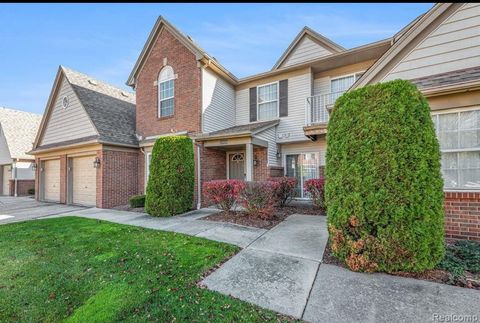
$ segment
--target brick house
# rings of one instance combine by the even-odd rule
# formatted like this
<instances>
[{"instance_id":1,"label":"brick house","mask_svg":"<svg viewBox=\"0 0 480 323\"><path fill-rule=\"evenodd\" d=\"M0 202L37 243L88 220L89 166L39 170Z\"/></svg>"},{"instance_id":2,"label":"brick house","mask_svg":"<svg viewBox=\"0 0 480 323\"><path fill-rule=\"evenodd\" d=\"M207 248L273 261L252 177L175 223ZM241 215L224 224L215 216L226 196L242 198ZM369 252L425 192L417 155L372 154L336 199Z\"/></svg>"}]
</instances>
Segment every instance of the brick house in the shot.
<instances>
[{"instance_id":1,"label":"brick house","mask_svg":"<svg viewBox=\"0 0 480 323\"><path fill-rule=\"evenodd\" d=\"M262 180L272 176L286 175L298 178L297 196L303 199L303 183L308 179L321 176L325 165L326 136L330 110L336 99L349 89L375 82L397 78L411 79L429 99L442 148L442 164L445 182L446 230L448 237L480 239L480 70L480 5L465 3L436 5L390 38L350 49L346 49L307 27L302 30L269 71L243 78L237 78L193 41L162 17L158 18L127 81L136 93L136 106L133 126L135 135L127 147L120 145L132 155L136 154L136 170L126 173L113 167L107 172L102 171L100 183L97 175L97 195L106 196L115 201L108 203L97 196L97 207L107 207L126 202L127 194L110 190L107 195L101 183L128 177L128 183L137 185L128 192L142 193L145 189L153 144L158 137L173 135L189 135L194 141L195 163L195 198L191 205L199 208L202 204L201 183L215 179L238 178L248 180ZM68 202L67 192L61 201ZM101 167L109 165L102 160Z\"/></svg>"}]
</instances>

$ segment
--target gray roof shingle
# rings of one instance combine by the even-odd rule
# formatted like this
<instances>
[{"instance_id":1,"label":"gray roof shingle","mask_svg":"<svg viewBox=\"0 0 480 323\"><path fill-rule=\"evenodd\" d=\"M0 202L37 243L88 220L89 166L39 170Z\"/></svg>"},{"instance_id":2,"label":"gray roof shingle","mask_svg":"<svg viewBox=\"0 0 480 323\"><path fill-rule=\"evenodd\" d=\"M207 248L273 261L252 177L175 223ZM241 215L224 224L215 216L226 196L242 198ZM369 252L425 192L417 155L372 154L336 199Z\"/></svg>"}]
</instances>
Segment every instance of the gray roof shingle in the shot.
<instances>
[{"instance_id":1,"label":"gray roof shingle","mask_svg":"<svg viewBox=\"0 0 480 323\"><path fill-rule=\"evenodd\" d=\"M200 135L196 138L202 138L217 137L227 135L244 134L254 134L260 131L276 125L279 123L279 119L274 120L259 122L235 126L228 128L208 133Z\"/></svg>"},{"instance_id":2,"label":"gray roof shingle","mask_svg":"<svg viewBox=\"0 0 480 323\"><path fill-rule=\"evenodd\" d=\"M480 80L480 67L475 67L436 74L410 80L420 89L426 89L439 87L457 84L471 81Z\"/></svg>"},{"instance_id":3,"label":"gray roof shingle","mask_svg":"<svg viewBox=\"0 0 480 323\"><path fill-rule=\"evenodd\" d=\"M40 124L42 116L40 115L27 112L0 107L0 125L5 136L11 158L28 159L34 158L26 153L32 149L32 148L38 128Z\"/></svg>"},{"instance_id":4,"label":"gray roof shingle","mask_svg":"<svg viewBox=\"0 0 480 323\"><path fill-rule=\"evenodd\" d=\"M122 90L101 81L96 80L84 74L69 69L62 66L65 75L99 133L99 140L102 141L120 144L137 145L138 143L135 133L135 94Z\"/></svg>"}]
</instances>

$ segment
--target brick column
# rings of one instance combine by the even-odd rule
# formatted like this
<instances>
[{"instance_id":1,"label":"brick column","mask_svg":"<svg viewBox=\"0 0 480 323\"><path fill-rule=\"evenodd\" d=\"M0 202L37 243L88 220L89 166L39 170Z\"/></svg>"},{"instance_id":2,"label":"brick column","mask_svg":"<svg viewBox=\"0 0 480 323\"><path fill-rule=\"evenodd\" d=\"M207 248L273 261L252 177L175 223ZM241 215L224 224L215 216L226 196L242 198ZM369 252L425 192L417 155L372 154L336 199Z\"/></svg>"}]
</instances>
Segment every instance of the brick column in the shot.
<instances>
[{"instance_id":1,"label":"brick column","mask_svg":"<svg viewBox=\"0 0 480 323\"><path fill-rule=\"evenodd\" d=\"M67 156L65 155L61 155L60 158L60 203L66 203L67 201L67 170Z\"/></svg>"}]
</instances>

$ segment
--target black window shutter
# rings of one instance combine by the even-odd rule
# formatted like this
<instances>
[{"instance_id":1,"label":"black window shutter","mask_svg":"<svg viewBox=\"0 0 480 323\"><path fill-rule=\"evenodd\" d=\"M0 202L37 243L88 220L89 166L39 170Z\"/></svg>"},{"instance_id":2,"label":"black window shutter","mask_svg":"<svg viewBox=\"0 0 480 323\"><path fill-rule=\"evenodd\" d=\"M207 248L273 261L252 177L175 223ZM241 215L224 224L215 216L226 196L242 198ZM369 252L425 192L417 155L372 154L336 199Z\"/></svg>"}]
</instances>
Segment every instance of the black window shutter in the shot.
<instances>
[{"instance_id":1,"label":"black window shutter","mask_svg":"<svg viewBox=\"0 0 480 323\"><path fill-rule=\"evenodd\" d=\"M257 88L255 87L253 87L249 89L249 94L250 114L250 122L258 121L257 120Z\"/></svg>"},{"instance_id":2,"label":"black window shutter","mask_svg":"<svg viewBox=\"0 0 480 323\"><path fill-rule=\"evenodd\" d=\"M288 116L288 79L283 80L279 81L279 115L280 117L284 117Z\"/></svg>"}]
</instances>

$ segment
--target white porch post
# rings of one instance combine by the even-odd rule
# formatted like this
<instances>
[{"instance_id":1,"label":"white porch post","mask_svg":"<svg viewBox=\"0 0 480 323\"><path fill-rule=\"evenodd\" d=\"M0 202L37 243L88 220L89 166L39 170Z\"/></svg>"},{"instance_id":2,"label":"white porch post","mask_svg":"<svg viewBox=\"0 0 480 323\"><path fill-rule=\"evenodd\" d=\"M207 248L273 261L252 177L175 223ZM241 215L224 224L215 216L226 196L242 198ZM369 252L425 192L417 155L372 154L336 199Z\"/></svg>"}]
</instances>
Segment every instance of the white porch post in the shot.
<instances>
[{"instance_id":1,"label":"white porch post","mask_svg":"<svg viewBox=\"0 0 480 323\"><path fill-rule=\"evenodd\" d=\"M246 171L246 181L252 181L253 179L253 144L251 143L247 143L246 146Z\"/></svg>"}]
</instances>

